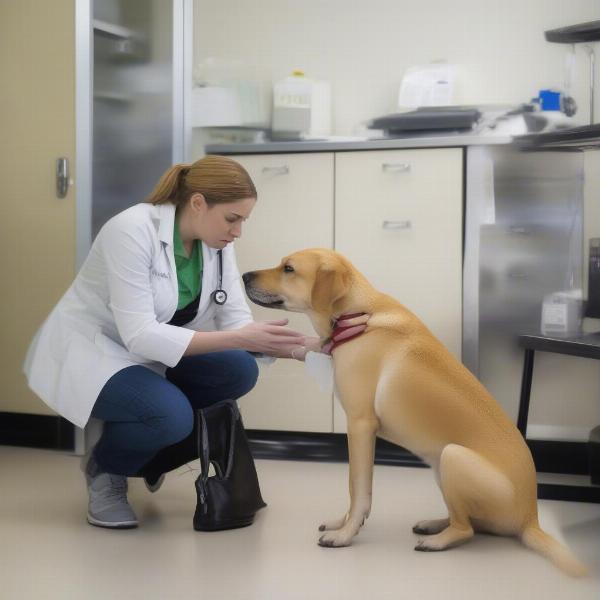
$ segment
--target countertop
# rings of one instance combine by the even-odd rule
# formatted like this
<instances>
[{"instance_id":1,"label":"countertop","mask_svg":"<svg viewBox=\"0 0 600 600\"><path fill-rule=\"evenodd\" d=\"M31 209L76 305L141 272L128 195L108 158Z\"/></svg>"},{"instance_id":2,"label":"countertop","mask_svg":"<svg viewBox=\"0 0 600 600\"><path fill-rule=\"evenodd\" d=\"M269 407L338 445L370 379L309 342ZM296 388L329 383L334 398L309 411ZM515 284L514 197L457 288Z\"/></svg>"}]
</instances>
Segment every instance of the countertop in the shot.
<instances>
[{"instance_id":1,"label":"countertop","mask_svg":"<svg viewBox=\"0 0 600 600\"><path fill-rule=\"evenodd\" d=\"M350 151L363 150L387 150L412 148L463 147L477 145L487 145L508 144L513 141L512 136L504 135L485 135L469 133L471 134L456 134L430 135L396 138L378 138L374 139L334 137L321 140L291 141L273 141L254 143L208 144L205 149L207 154L255 154Z\"/></svg>"}]
</instances>

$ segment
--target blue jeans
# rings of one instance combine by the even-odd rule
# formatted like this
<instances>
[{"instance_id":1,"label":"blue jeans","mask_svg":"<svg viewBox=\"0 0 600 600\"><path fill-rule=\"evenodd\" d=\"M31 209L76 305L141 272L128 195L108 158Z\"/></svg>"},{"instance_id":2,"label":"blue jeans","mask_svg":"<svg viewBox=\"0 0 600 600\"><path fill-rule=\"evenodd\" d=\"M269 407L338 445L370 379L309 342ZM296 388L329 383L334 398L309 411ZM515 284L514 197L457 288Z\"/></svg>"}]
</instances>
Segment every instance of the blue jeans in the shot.
<instances>
[{"instance_id":1,"label":"blue jeans","mask_svg":"<svg viewBox=\"0 0 600 600\"><path fill-rule=\"evenodd\" d=\"M107 381L100 393L92 411L92 417L104 421L103 433L94 450L95 459L103 471L128 476L136 475L162 449L188 438L193 430L195 409L203 408L225 399L237 399L250 391L256 383L259 369L253 356L241 349L183 357L175 367L167 369L165 378L143 366L131 366L119 371Z\"/></svg>"}]
</instances>

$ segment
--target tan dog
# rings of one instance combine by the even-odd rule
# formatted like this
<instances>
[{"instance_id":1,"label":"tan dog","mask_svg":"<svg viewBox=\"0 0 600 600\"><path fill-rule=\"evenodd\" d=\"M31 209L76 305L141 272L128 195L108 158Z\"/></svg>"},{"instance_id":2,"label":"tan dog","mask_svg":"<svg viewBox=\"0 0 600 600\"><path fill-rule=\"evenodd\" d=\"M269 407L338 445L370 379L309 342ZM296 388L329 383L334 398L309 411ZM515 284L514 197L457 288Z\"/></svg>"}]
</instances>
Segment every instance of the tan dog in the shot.
<instances>
[{"instance_id":1,"label":"tan dog","mask_svg":"<svg viewBox=\"0 0 600 600\"><path fill-rule=\"evenodd\" d=\"M319 540L320 545L334 547L349 545L369 514L371 507L375 438L379 436L409 450L431 465L448 509L448 518L418 522L412 531L428 536L414 548L421 551L440 551L465 542L477 531L519 537L525 545L548 557L560 568L574 577L585 574L587 569L566 548L543 531L538 524L536 472L531 454L519 431L487 390L432 334L416 316L394 299L375 290L345 257L330 250L310 249L297 252L283 259L278 267L244 274L247 296L257 304L307 314L323 341L331 335L333 321L341 315L362 312L370 314L367 331L333 350L336 389L347 416L350 482L350 509L344 517L320 526L320 531L328 531Z\"/></svg>"}]
</instances>

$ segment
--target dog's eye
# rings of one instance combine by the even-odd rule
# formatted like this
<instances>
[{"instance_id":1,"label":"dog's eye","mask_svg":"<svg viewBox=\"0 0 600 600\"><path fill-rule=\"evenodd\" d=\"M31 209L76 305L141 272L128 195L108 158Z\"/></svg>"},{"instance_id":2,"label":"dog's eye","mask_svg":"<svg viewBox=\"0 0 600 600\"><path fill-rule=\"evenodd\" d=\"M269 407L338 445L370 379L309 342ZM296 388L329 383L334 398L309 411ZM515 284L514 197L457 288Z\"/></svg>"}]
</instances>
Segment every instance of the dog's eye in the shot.
<instances>
[{"instance_id":1,"label":"dog's eye","mask_svg":"<svg viewBox=\"0 0 600 600\"><path fill-rule=\"evenodd\" d=\"M294 272L294 268L293 267L289 265L285 265L284 268L284 272Z\"/></svg>"}]
</instances>

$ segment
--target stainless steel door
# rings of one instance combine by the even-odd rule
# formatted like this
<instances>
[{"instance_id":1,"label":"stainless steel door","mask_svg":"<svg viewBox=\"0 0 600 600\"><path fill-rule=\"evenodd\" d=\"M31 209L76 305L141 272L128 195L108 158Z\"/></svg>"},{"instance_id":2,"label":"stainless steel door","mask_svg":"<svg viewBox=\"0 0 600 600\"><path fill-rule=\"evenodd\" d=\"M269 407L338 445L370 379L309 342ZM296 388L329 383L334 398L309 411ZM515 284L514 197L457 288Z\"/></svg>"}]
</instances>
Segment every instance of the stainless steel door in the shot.
<instances>
[{"instance_id":1,"label":"stainless steel door","mask_svg":"<svg viewBox=\"0 0 600 600\"><path fill-rule=\"evenodd\" d=\"M76 4L76 25L77 47L76 57L77 155L77 212L76 216L77 268L85 260L93 239L103 224L119 211L144 200L160 176L171 164L183 161L188 154L190 135L187 116L191 83L193 0L78 0ZM76 429L76 453L82 453L94 443L99 434L99 428L87 426L85 432Z\"/></svg>"},{"instance_id":2,"label":"stainless steel door","mask_svg":"<svg viewBox=\"0 0 600 600\"><path fill-rule=\"evenodd\" d=\"M175 104L181 96L174 89L175 69L179 68L174 58L174 0L151 2L144 0L94 1L93 70L92 202L92 239L108 219L125 208L144 200L160 176L174 161L174 132L176 128L177 108Z\"/></svg>"},{"instance_id":3,"label":"stainless steel door","mask_svg":"<svg viewBox=\"0 0 600 600\"><path fill-rule=\"evenodd\" d=\"M463 360L516 421L522 366L522 353L516 345L517 334L529 331L539 331L543 297L552 292L581 288L582 268L583 155L576 152L523 152L511 146L470 147L467 152L467 183L464 296Z\"/></svg>"}]
</instances>

